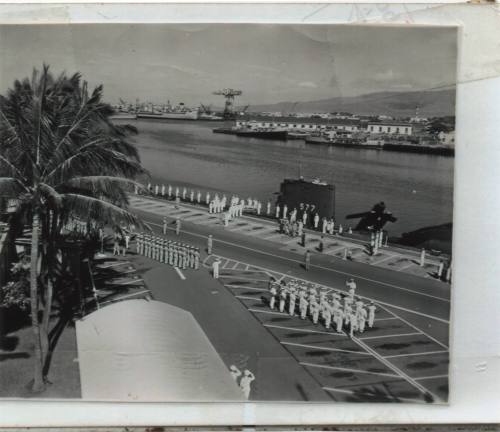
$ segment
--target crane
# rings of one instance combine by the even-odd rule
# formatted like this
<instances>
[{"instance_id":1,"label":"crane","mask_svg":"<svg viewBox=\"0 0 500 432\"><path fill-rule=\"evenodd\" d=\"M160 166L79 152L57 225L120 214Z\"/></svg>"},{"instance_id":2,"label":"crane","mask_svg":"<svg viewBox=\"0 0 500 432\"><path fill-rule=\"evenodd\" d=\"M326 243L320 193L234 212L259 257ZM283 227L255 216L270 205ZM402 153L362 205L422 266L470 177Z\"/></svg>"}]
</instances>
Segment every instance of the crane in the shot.
<instances>
[{"instance_id":1,"label":"crane","mask_svg":"<svg viewBox=\"0 0 500 432\"><path fill-rule=\"evenodd\" d=\"M201 103L200 104L201 112L206 113L208 115L210 115L212 112L212 108L211 110L212 105L211 104L207 106Z\"/></svg>"},{"instance_id":2,"label":"crane","mask_svg":"<svg viewBox=\"0 0 500 432\"><path fill-rule=\"evenodd\" d=\"M242 94L242 90L236 90L229 88L224 89L213 92L214 95L220 95L224 96L225 100L225 105L223 115L225 119L231 119L235 117L233 110L234 98Z\"/></svg>"}]
</instances>

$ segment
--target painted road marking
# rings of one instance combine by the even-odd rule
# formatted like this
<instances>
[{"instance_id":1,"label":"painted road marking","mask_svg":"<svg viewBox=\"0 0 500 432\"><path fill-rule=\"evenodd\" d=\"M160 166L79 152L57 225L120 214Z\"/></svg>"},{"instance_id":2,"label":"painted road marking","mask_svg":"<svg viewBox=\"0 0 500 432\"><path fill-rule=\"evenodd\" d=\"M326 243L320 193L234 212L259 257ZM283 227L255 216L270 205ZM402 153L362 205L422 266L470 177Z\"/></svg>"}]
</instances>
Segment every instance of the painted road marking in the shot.
<instances>
[{"instance_id":1,"label":"painted road marking","mask_svg":"<svg viewBox=\"0 0 500 432\"><path fill-rule=\"evenodd\" d=\"M388 256L382 259L377 261L371 262L371 265L378 265L385 261L389 260L390 259L397 257L397 255L388 255Z\"/></svg>"},{"instance_id":2,"label":"painted road marking","mask_svg":"<svg viewBox=\"0 0 500 432\"><path fill-rule=\"evenodd\" d=\"M273 314L276 315L286 316L288 317L289 315L285 313L277 312L268 311L262 310L258 310L249 308L248 310L252 312L259 313Z\"/></svg>"},{"instance_id":3,"label":"painted road marking","mask_svg":"<svg viewBox=\"0 0 500 432\"><path fill-rule=\"evenodd\" d=\"M186 280L186 278L182 271L177 267L174 267L175 270L179 276L182 280Z\"/></svg>"},{"instance_id":4,"label":"painted road marking","mask_svg":"<svg viewBox=\"0 0 500 432\"><path fill-rule=\"evenodd\" d=\"M222 269L226 269L227 265L228 267L229 262L231 262L231 260L227 260L222 267Z\"/></svg>"},{"instance_id":5,"label":"painted road marking","mask_svg":"<svg viewBox=\"0 0 500 432\"><path fill-rule=\"evenodd\" d=\"M447 378L448 378L448 375L434 375L436 376L432 376L422 377L414 378L416 381L430 379Z\"/></svg>"},{"instance_id":6,"label":"painted road marking","mask_svg":"<svg viewBox=\"0 0 500 432\"><path fill-rule=\"evenodd\" d=\"M363 355L372 356L369 354L370 353L357 351L340 349L336 348L320 347L311 345L303 344L288 342L280 341L281 344L286 345L300 347L319 350L334 351L358 354Z\"/></svg>"},{"instance_id":7,"label":"painted road marking","mask_svg":"<svg viewBox=\"0 0 500 432\"><path fill-rule=\"evenodd\" d=\"M132 263L129 261L121 261L106 265L100 265L98 264L95 266L102 269L109 268L122 265Z\"/></svg>"},{"instance_id":8,"label":"painted road marking","mask_svg":"<svg viewBox=\"0 0 500 432\"><path fill-rule=\"evenodd\" d=\"M144 280L141 278L137 278L139 279L133 279L129 281L121 283L112 283L111 281L111 285L126 285L142 281Z\"/></svg>"},{"instance_id":9,"label":"painted road marking","mask_svg":"<svg viewBox=\"0 0 500 432\"><path fill-rule=\"evenodd\" d=\"M336 247L326 252L327 255L334 255L342 250L346 248L346 246L339 246L341 247Z\"/></svg>"},{"instance_id":10,"label":"painted road marking","mask_svg":"<svg viewBox=\"0 0 500 432\"><path fill-rule=\"evenodd\" d=\"M95 281L107 280L109 279L109 275L105 275L98 277L95 272L93 272L93 276ZM121 271L119 276L116 277L119 277L123 275L136 272L136 269L131 269L133 270Z\"/></svg>"},{"instance_id":11,"label":"painted road marking","mask_svg":"<svg viewBox=\"0 0 500 432\"><path fill-rule=\"evenodd\" d=\"M409 322L393 312L384 307L381 308L387 311L385 312L391 313L392 315L408 325L413 328L417 330L447 350L449 350L449 347L436 339L425 332L419 329L414 325Z\"/></svg>"},{"instance_id":12,"label":"painted road marking","mask_svg":"<svg viewBox=\"0 0 500 432\"><path fill-rule=\"evenodd\" d=\"M251 229L256 226L257 225L255 225L248 223L247 224L241 225L237 224L233 225L230 225L229 227L232 232L246 231Z\"/></svg>"},{"instance_id":13,"label":"painted road marking","mask_svg":"<svg viewBox=\"0 0 500 432\"><path fill-rule=\"evenodd\" d=\"M416 353L401 354L395 355L385 356L383 357L387 359L392 358L404 357L413 356L418 356L427 355L440 354L449 353L449 351L445 351L443 350L441 351L435 351Z\"/></svg>"},{"instance_id":14,"label":"painted road marking","mask_svg":"<svg viewBox=\"0 0 500 432\"><path fill-rule=\"evenodd\" d=\"M346 272L312 264L311 263L311 268L316 268L356 278L360 280L364 280L376 283L396 289L427 297L436 299L445 302L450 303L450 300L445 298L405 288L392 284ZM223 240L217 240L217 242L229 245L254 252L262 255L266 255L300 264L303 264L303 260L298 260L286 257L244 246ZM186 234L206 239L206 235L203 235L186 231L180 231ZM147 222L154 226L162 227L161 225L151 222Z\"/></svg>"},{"instance_id":15,"label":"painted road marking","mask_svg":"<svg viewBox=\"0 0 500 432\"><path fill-rule=\"evenodd\" d=\"M139 292L130 294L123 296L118 297L113 299L113 300L108 301L99 303L100 306L107 305L105 304L113 303L117 301L121 301L121 300L139 295L148 293L152 293L151 292L150 290L144 290Z\"/></svg>"},{"instance_id":16,"label":"painted road marking","mask_svg":"<svg viewBox=\"0 0 500 432\"><path fill-rule=\"evenodd\" d=\"M349 394L353 394L354 392L351 390L343 389L339 389L328 387L322 387L323 390L334 392L337 392Z\"/></svg>"},{"instance_id":17,"label":"painted road marking","mask_svg":"<svg viewBox=\"0 0 500 432\"><path fill-rule=\"evenodd\" d=\"M430 394L435 400L440 401L441 399L431 392L426 388L417 382L404 372L389 361L385 359L379 354L362 341L355 337L350 338L360 346L370 353L381 362L394 371L412 385L424 394Z\"/></svg>"},{"instance_id":18,"label":"painted road marking","mask_svg":"<svg viewBox=\"0 0 500 432\"><path fill-rule=\"evenodd\" d=\"M255 301L259 301L260 300L253 297L243 296L235 295L236 298L241 299L251 300Z\"/></svg>"},{"instance_id":19,"label":"painted road marking","mask_svg":"<svg viewBox=\"0 0 500 432\"><path fill-rule=\"evenodd\" d=\"M354 369L338 367L335 366L321 365L305 362L299 362L299 364L304 365L302 366L321 368L333 370L337 370L355 373L366 374L368 374L380 376L385 376L395 378L401 378L399 375L393 374L374 372Z\"/></svg>"},{"instance_id":20,"label":"painted road marking","mask_svg":"<svg viewBox=\"0 0 500 432\"><path fill-rule=\"evenodd\" d=\"M308 333L323 334L340 337L345 337L347 336L343 333L330 332L315 330L306 329L290 327L274 325L270 324L263 324L264 327L274 328L293 331ZM287 314L282 314L285 315Z\"/></svg>"},{"instance_id":21,"label":"painted road marking","mask_svg":"<svg viewBox=\"0 0 500 432\"><path fill-rule=\"evenodd\" d=\"M364 296L358 296L361 298L367 300L372 301L372 300L380 305L382 305L417 315L438 321L443 323L449 325L449 320L447 320L417 311L406 308ZM266 268L258 266L252 266L252 267L260 269L261 271L265 271L269 274L282 274ZM321 287L339 292L345 293L346 291L342 290L342 289L330 287L322 284L315 284ZM307 283L311 282L298 276L293 276L293 279L302 281ZM398 317L398 319L402 319L390 311L387 311L394 316ZM219 255L219 258L225 259L225 258ZM207 257L204 262L204 266L206 261L209 257Z\"/></svg>"},{"instance_id":22,"label":"painted road marking","mask_svg":"<svg viewBox=\"0 0 500 432\"><path fill-rule=\"evenodd\" d=\"M336 392L350 394L355 394L355 392L351 390L345 389L341 389L329 387L322 387L323 390L331 392ZM410 402L415 403L422 403L422 400L416 399L407 398L395 396L392 396L392 398L396 399L398 401ZM365 394L368 396L378 396L380 395L374 393L366 392ZM391 399L391 397L391 395L388 395L387 399Z\"/></svg>"},{"instance_id":23,"label":"painted road marking","mask_svg":"<svg viewBox=\"0 0 500 432\"><path fill-rule=\"evenodd\" d=\"M262 292L266 292L269 290L260 288L248 287L243 285L225 284L225 286L235 289L240 289L244 290L245 289L257 291Z\"/></svg>"},{"instance_id":24,"label":"painted road marking","mask_svg":"<svg viewBox=\"0 0 500 432\"><path fill-rule=\"evenodd\" d=\"M373 322L377 322L391 320L395 320L399 318L393 317L389 317L387 318L375 318L375 321Z\"/></svg>"},{"instance_id":25,"label":"painted road marking","mask_svg":"<svg viewBox=\"0 0 500 432\"><path fill-rule=\"evenodd\" d=\"M239 280L244 280L256 282L270 282L266 279L257 279L241 277L238 277ZM230 275L219 275L219 278L233 278L236 276ZM224 269L227 270L229 269Z\"/></svg>"},{"instance_id":26,"label":"painted road marking","mask_svg":"<svg viewBox=\"0 0 500 432\"><path fill-rule=\"evenodd\" d=\"M423 335L423 333L419 331L417 334L417 332L401 334L382 335L378 336L359 337L358 339L363 340L379 339L384 338L390 338L408 336L419 335Z\"/></svg>"},{"instance_id":27,"label":"painted road marking","mask_svg":"<svg viewBox=\"0 0 500 432\"><path fill-rule=\"evenodd\" d=\"M235 261L235 263L231 268L231 270L236 270L238 265L241 264L237 261Z\"/></svg>"},{"instance_id":28,"label":"painted road marking","mask_svg":"<svg viewBox=\"0 0 500 432\"><path fill-rule=\"evenodd\" d=\"M397 269L397 271L401 271L400 272L409 268L416 263L411 262L410 263Z\"/></svg>"},{"instance_id":29,"label":"painted road marking","mask_svg":"<svg viewBox=\"0 0 500 432\"><path fill-rule=\"evenodd\" d=\"M278 233L274 233L274 234L263 237L264 240L270 240L272 239L281 237L284 234Z\"/></svg>"}]
</instances>

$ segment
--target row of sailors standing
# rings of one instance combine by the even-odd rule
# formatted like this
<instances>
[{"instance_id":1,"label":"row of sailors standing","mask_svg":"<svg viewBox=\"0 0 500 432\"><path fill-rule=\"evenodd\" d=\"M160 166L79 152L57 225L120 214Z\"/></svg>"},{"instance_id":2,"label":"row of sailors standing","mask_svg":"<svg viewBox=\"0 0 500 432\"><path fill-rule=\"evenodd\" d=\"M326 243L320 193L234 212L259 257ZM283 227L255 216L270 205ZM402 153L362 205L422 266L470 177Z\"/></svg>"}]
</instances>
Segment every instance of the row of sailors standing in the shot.
<instances>
[{"instance_id":1,"label":"row of sailors standing","mask_svg":"<svg viewBox=\"0 0 500 432\"><path fill-rule=\"evenodd\" d=\"M211 192L205 192L205 203L209 208L209 213L220 213L224 212L227 206L230 213L230 217L242 216L244 208L254 210L257 215L263 214L263 203L256 199L250 197L246 200L235 196L232 197L228 207L228 200L225 194L221 198L217 193L212 197ZM150 193L164 197L179 199L193 203L202 204L202 194L199 190L195 192L192 188L189 192L186 187L180 188L178 186L174 188L169 184L167 188L165 185L156 185L153 187L150 182L147 187ZM268 201L265 208L267 216L271 216L272 204ZM137 186L134 193L138 194L140 192Z\"/></svg>"},{"instance_id":2,"label":"row of sailors standing","mask_svg":"<svg viewBox=\"0 0 500 432\"><path fill-rule=\"evenodd\" d=\"M136 239L136 253L166 264L183 269L193 269L198 270L200 265L200 250L190 245L165 239L157 236L139 233Z\"/></svg>"},{"instance_id":3,"label":"row of sailors standing","mask_svg":"<svg viewBox=\"0 0 500 432\"><path fill-rule=\"evenodd\" d=\"M159 196L171 198L182 198L183 201L189 201L193 203L196 201L200 205L202 201L202 194L199 190L195 192L192 188L189 192L189 197L188 194L188 189L185 187L182 188L182 192L178 186L174 189L171 184L166 187L163 183L161 186L159 185L152 186L151 183L148 183L147 188L150 193ZM210 195L207 191L206 198L206 203L208 206L210 199ZM140 189L136 185L135 189L135 193L138 194Z\"/></svg>"},{"instance_id":4,"label":"row of sailors standing","mask_svg":"<svg viewBox=\"0 0 500 432\"><path fill-rule=\"evenodd\" d=\"M245 200L233 195L230 200L228 206L228 201L226 195L224 195L220 199L217 193L213 200L209 202L209 213L224 213L224 226L228 226L230 220L237 218L242 216L245 209L253 209L257 215L261 215L262 203L256 199L248 198L247 202ZM270 211L270 203L267 204Z\"/></svg>"},{"instance_id":5,"label":"row of sailors standing","mask_svg":"<svg viewBox=\"0 0 500 432\"><path fill-rule=\"evenodd\" d=\"M280 312L284 313L286 309L290 316L294 316L297 308L301 319L306 319L308 315L316 326L321 318L326 329L329 330L333 323L338 333L343 333L344 327L348 327L349 334L352 338L356 332L364 333L366 326L373 328L376 308L373 302L366 305L359 297L355 296L356 284L352 278L345 283L349 293L342 297L340 293L333 293L329 298L325 290L318 290L318 286L310 286L304 282L293 280L279 283L271 279L269 289L271 295L269 305L273 310L277 307Z\"/></svg>"},{"instance_id":6,"label":"row of sailors standing","mask_svg":"<svg viewBox=\"0 0 500 432\"><path fill-rule=\"evenodd\" d=\"M298 230L299 237L303 228L310 228L318 231L322 231L323 234L329 234L333 235L335 231L335 222L332 218L320 217L319 213L315 211L315 206L301 203L298 210L296 207L289 211L288 207L285 203L282 208L278 204L276 207L276 218L282 220L285 225L293 227L295 226ZM345 228L340 224L337 229L338 233L342 235ZM352 233L352 229L349 227L349 233Z\"/></svg>"}]
</instances>

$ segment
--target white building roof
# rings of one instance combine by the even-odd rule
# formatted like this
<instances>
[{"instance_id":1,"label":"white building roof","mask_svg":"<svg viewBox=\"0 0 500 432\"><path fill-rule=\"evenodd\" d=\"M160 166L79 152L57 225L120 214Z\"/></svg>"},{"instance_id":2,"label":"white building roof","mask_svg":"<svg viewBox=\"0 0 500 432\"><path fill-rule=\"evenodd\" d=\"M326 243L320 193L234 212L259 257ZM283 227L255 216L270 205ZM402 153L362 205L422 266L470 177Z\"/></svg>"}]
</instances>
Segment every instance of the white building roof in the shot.
<instances>
[{"instance_id":1,"label":"white building roof","mask_svg":"<svg viewBox=\"0 0 500 432\"><path fill-rule=\"evenodd\" d=\"M136 299L124 301L107 306L96 311L76 323L77 341L82 394L83 399L126 401L239 401L245 398L220 357L199 325L190 313L182 309L161 302Z\"/></svg>"}]
</instances>

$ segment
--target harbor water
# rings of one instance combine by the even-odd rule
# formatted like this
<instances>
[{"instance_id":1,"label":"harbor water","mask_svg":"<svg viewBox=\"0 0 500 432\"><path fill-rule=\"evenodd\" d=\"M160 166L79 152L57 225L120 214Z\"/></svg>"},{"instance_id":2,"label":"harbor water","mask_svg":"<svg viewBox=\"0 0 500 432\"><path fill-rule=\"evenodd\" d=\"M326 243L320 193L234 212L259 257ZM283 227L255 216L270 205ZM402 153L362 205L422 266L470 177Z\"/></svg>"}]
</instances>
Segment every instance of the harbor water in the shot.
<instances>
[{"instance_id":1,"label":"harbor water","mask_svg":"<svg viewBox=\"0 0 500 432\"><path fill-rule=\"evenodd\" d=\"M307 144L300 140L282 142L212 133L212 128L223 126L222 122L141 120L125 120L138 128L139 134L133 138L139 150L142 162L151 175L151 182L185 186L202 191L204 196L206 191L236 194L241 198L256 198L265 202L270 201L275 202L280 183L285 177L297 178L299 173L307 178L317 177L336 186L336 222L355 227L357 220L344 220L347 214L369 210L376 202L384 201L387 207L399 220L395 223L388 223L386 227L391 235L452 221L453 197L453 157L380 151L376 150L335 147Z\"/></svg>"}]
</instances>

